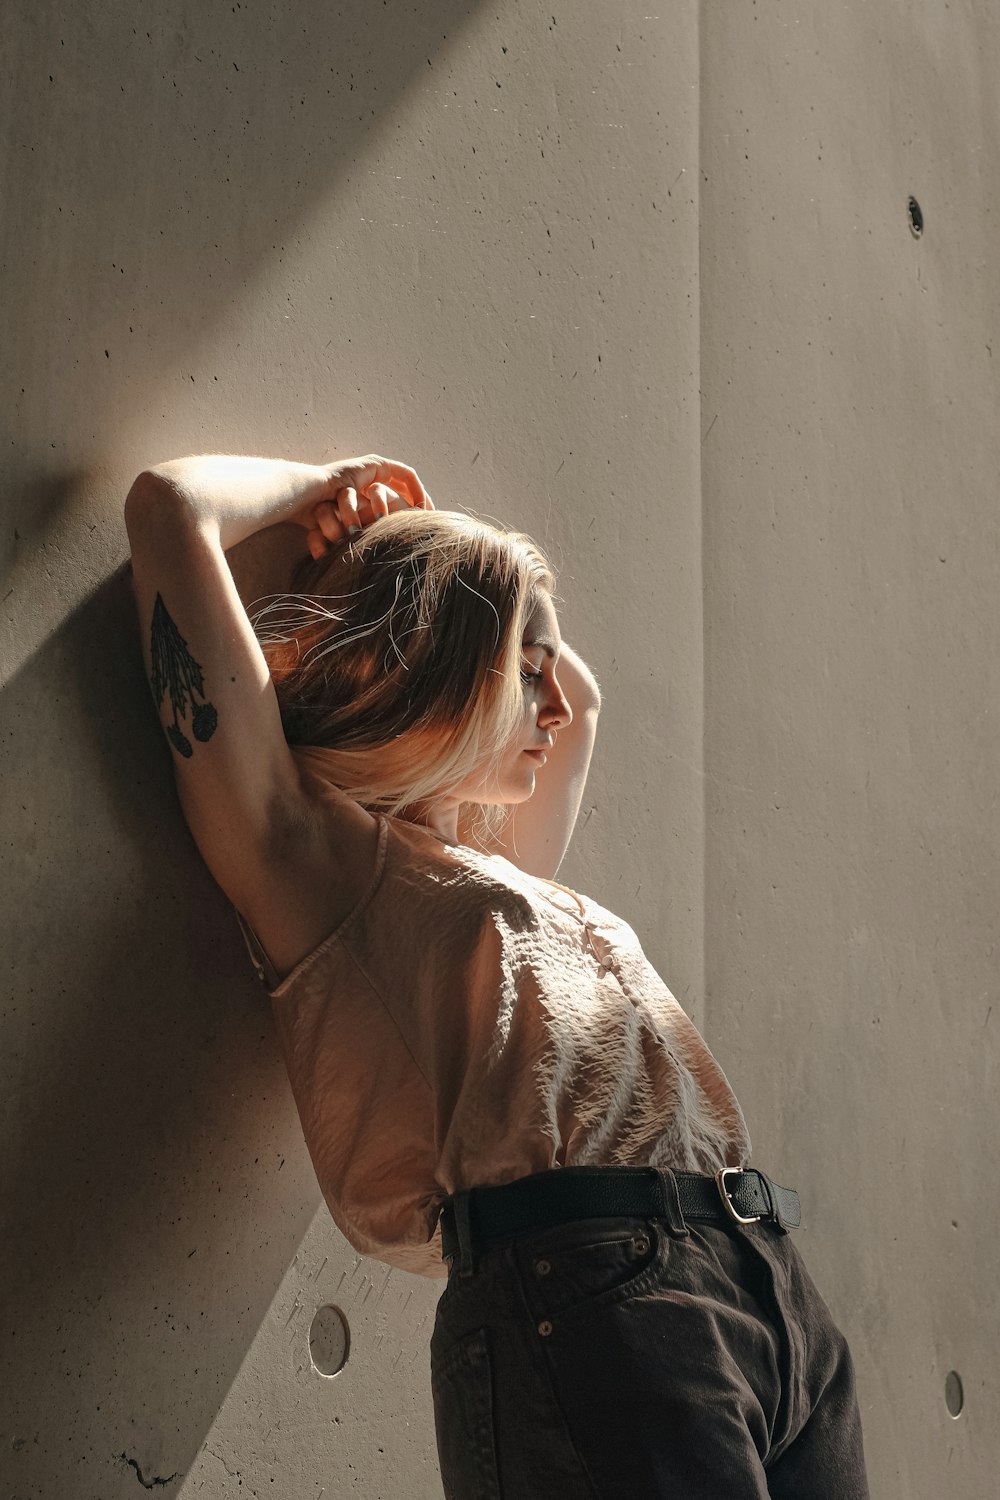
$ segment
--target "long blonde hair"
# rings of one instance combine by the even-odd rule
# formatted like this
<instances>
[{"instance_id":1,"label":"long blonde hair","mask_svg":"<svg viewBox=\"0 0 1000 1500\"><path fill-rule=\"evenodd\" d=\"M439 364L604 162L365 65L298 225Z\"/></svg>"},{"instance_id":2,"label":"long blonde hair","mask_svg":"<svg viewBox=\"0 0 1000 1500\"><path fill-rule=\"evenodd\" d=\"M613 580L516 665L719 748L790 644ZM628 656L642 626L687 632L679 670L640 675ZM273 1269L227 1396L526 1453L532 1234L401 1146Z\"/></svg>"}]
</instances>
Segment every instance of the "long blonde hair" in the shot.
<instances>
[{"instance_id":1,"label":"long blonde hair","mask_svg":"<svg viewBox=\"0 0 1000 1500\"><path fill-rule=\"evenodd\" d=\"M307 557L295 568L291 592L270 597L249 614L271 673L288 743L328 747L324 770L342 790L366 808L395 815L445 794L475 772L486 789L496 784L502 762L523 723L522 637L542 590L553 596L557 577L538 545L525 533L502 529L461 512L415 509L396 511L371 523L353 542L338 544L320 558ZM463 802L459 808L458 840L485 842L500 831L509 810L500 803Z\"/></svg>"}]
</instances>

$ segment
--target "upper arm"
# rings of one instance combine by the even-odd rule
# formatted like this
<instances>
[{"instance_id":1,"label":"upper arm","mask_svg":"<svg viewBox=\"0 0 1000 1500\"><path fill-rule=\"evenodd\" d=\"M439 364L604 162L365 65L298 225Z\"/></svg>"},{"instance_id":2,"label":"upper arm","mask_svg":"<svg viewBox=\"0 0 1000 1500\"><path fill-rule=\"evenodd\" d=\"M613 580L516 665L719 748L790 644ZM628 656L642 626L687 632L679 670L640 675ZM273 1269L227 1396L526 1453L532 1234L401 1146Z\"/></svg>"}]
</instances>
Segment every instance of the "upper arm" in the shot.
<instances>
[{"instance_id":1,"label":"upper arm","mask_svg":"<svg viewBox=\"0 0 1000 1500\"><path fill-rule=\"evenodd\" d=\"M570 725L561 729L544 766L537 771L534 791L526 801L513 806L499 837L491 841L486 852L501 855L528 873L546 879L554 878L569 846L581 805L596 737L600 703L598 699L575 709Z\"/></svg>"},{"instance_id":2,"label":"upper arm","mask_svg":"<svg viewBox=\"0 0 1000 1500\"><path fill-rule=\"evenodd\" d=\"M170 747L182 810L208 869L235 905L256 885L290 818L301 809L302 795L297 766L284 736L277 701L267 664L244 609L217 535L200 525L176 493L145 473L133 484L125 508L144 661L149 682Z\"/></svg>"}]
</instances>

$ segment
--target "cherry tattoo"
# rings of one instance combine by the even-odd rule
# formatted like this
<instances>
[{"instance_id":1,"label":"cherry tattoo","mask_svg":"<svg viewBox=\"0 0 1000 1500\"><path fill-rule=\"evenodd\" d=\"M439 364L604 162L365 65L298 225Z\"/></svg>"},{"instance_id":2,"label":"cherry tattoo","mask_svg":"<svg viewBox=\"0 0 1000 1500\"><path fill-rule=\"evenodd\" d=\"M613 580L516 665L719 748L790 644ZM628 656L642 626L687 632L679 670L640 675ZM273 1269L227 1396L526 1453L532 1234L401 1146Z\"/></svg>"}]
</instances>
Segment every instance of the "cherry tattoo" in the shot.
<instances>
[{"instance_id":1,"label":"cherry tattoo","mask_svg":"<svg viewBox=\"0 0 1000 1500\"><path fill-rule=\"evenodd\" d=\"M158 592L154 605L151 630L151 683L154 699L158 708L165 692L168 688L175 722L165 726L165 732L175 750L186 758L192 757L193 747L178 723L178 715L185 716L190 698L191 708L191 730L196 740L203 742L209 740L217 727L218 717L214 705L205 699L201 666L193 658ZM204 700L196 706L194 699L196 694Z\"/></svg>"}]
</instances>

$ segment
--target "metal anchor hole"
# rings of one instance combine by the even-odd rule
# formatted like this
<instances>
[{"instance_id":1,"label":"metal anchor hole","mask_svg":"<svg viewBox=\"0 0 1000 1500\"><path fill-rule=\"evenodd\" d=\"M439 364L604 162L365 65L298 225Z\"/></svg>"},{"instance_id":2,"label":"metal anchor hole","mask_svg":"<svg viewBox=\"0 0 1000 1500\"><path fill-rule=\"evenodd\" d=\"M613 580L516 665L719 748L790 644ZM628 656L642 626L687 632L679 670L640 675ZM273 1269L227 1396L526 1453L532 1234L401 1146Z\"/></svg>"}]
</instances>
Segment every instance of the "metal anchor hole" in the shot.
<instances>
[{"instance_id":1,"label":"metal anchor hole","mask_svg":"<svg viewBox=\"0 0 1000 1500\"><path fill-rule=\"evenodd\" d=\"M342 1370L347 1361L350 1349L350 1331L346 1318L339 1308L331 1305L325 1305L317 1309L312 1321L309 1334L309 1351L311 1364L316 1373L325 1377L333 1377Z\"/></svg>"}]
</instances>

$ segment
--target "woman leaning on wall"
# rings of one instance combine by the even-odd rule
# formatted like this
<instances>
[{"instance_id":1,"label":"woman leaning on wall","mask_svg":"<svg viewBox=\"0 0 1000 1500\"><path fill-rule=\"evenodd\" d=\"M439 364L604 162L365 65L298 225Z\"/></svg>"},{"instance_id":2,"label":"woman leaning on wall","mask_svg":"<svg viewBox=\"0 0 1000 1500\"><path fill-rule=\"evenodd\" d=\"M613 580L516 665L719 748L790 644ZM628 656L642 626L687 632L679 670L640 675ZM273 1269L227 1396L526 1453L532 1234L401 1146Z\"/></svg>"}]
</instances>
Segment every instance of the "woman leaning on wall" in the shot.
<instances>
[{"instance_id":1,"label":"woman leaning on wall","mask_svg":"<svg viewBox=\"0 0 1000 1500\"><path fill-rule=\"evenodd\" d=\"M555 880L579 814L602 700L594 675L560 636L555 571L531 536L435 507L412 466L373 455L316 466L235 455L182 458L142 470L125 506L145 663L174 764L181 807L208 868L231 902L272 1008L306 1142L332 1219L358 1252L430 1277L444 1277L429 1356L444 1492L455 1500L610 1500L640 1494L682 1500L860 1500L868 1494L852 1355L794 1245L799 1197L755 1165L744 1116L723 1071L622 918ZM247 536L282 521L303 527L303 553L291 590L248 619L224 554Z\"/></svg>"}]
</instances>

